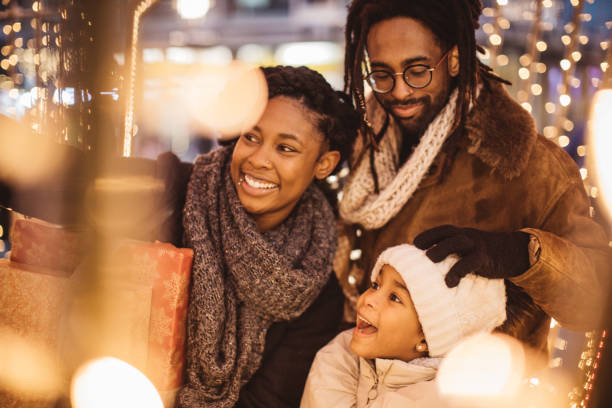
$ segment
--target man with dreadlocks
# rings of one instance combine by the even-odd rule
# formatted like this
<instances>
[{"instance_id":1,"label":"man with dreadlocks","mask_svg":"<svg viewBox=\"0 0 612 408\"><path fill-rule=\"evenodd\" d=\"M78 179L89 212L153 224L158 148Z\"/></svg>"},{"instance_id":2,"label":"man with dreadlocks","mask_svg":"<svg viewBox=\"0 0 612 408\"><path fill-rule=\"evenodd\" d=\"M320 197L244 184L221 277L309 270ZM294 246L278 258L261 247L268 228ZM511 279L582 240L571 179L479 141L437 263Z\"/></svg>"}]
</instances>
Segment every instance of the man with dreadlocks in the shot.
<instances>
[{"instance_id":1,"label":"man with dreadlocks","mask_svg":"<svg viewBox=\"0 0 612 408\"><path fill-rule=\"evenodd\" d=\"M345 90L350 93L362 118L362 137L354 144L350 177L345 184L339 209L344 231L334 265L351 299L368 285L362 271L369 271L383 249L402 243L410 243L427 250L427 256L436 263L453 253L462 258L445 277L447 285L452 288L468 273L506 280L508 319L500 329L543 352L551 316L569 329L582 330L598 326L610 255L605 233L589 216L589 204L577 167L563 150L537 133L533 118L504 90L503 81L477 59L475 32L482 9L480 0L355 0L350 4L346 29ZM349 261L349 252L361 248L361 258ZM365 100L364 79L374 92Z\"/></svg>"}]
</instances>

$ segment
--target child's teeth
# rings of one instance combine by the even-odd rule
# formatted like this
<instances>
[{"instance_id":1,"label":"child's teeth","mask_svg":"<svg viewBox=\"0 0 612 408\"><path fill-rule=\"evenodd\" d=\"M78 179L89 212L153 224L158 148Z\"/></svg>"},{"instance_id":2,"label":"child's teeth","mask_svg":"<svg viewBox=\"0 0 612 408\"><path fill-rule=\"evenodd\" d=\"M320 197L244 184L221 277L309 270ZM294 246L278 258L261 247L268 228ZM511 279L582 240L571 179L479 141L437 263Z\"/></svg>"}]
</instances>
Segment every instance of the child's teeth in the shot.
<instances>
[{"instance_id":1,"label":"child's teeth","mask_svg":"<svg viewBox=\"0 0 612 408\"><path fill-rule=\"evenodd\" d=\"M276 185L271 183L266 183L256 180L251 177L245 174L244 178L247 183L251 186L256 188L265 189L271 189L276 187Z\"/></svg>"}]
</instances>

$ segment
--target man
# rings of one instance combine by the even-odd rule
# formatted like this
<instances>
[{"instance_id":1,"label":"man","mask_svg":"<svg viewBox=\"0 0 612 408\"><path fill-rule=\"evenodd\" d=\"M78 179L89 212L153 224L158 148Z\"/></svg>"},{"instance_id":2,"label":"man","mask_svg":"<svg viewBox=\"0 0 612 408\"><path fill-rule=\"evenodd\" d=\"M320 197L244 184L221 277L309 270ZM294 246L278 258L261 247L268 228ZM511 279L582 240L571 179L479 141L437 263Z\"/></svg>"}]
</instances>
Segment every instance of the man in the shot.
<instances>
[{"instance_id":1,"label":"man","mask_svg":"<svg viewBox=\"0 0 612 408\"><path fill-rule=\"evenodd\" d=\"M353 298L367 283L361 271L370 270L377 256L386 248L402 243L413 243L424 250L435 263L453 252L462 258L446 275L448 287L456 286L461 278L471 272L490 278L505 278L507 283L508 320L501 329L537 349L544 350L551 316L568 329L583 330L598 326L610 258L605 232L589 217L589 204L577 167L563 150L537 133L533 118L507 94L499 77L477 59L475 35L482 6L479 0L355 0L350 4L346 32L345 89L351 94L363 117L362 138L355 144L350 177L343 190L339 213L346 224L340 247L361 250L361 257L349 266L347 250L337 252L336 270ZM364 95L364 79L374 91L366 101ZM353 250L351 259L360 256Z\"/></svg>"}]
</instances>

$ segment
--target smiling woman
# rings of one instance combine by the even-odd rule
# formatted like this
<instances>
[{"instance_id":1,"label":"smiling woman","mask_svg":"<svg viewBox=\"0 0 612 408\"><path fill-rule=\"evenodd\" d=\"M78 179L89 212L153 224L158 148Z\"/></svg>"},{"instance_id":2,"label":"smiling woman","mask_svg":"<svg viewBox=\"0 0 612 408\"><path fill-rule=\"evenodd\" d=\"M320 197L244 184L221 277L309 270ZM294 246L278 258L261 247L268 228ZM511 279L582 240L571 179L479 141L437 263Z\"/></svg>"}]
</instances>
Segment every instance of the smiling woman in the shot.
<instances>
[{"instance_id":1,"label":"smiling woman","mask_svg":"<svg viewBox=\"0 0 612 408\"><path fill-rule=\"evenodd\" d=\"M263 69L269 90L269 101L259 121L233 144L197 158L191 173L183 215L185 245L195 249L187 327L187 384L179 393L178 403L180 407L219 406L297 406L309 367L316 351L337 333L343 311L343 298L331 268L336 245L336 231L334 210L314 181L324 179L340 166L357 134L358 118L345 95L332 89L321 75L305 67L273 67Z\"/></svg>"}]
</instances>

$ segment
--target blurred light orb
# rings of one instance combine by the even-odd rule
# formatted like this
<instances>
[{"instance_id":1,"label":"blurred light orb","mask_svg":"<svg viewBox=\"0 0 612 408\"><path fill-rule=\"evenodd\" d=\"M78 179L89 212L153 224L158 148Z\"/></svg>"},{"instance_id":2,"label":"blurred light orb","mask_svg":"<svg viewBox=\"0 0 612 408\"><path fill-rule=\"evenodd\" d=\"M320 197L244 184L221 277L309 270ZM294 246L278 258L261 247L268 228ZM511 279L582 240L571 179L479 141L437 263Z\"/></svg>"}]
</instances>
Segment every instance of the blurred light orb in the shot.
<instances>
[{"instance_id":1,"label":"blurred light orb","mask_svg":"<svg viewBox=\"0 0 612 408\"><path fill-rule=\"evenodd\" d=\"M567 59L562 59L560 62L560 67L565 71L569 70L571 67L571 62Z\"/></svg>"},{"instance_id":2,"label":"blurred light orb","mask_svg":"<svg viewBox=\"0 0 612 408\"><path fill-rule=\"evenodd\" d=\"M596 176L598 186L600 195L609 214L612 214L612 163L609 158L609 154L612 150L612 138L609 136L612 131L612 102L612 89L600 89L594 97L590 115L587 125L587 146L589 146L589 151L587 156L590 160L591 174Z\"/></svg>"},{"instance_id":3,"label":"blurred light orb","mask_svg":"<svg viewBox=\"0 0 612 408\"><path fill-rule=\"evenodd\" d=\"M504 66L508 65L509 61L509 57L503 54L501 54L496 57L496 61L499 66Z\"/></svg>"},{"instance_id":4,"label":"blurred light orb","mask_svg":"<svg viewBox=\"0 0 612 408\"><path fill-rule=\"evenodd\" d=\"M25 125L4 115L0 115L0 150L8 152L0 163L0 179L6 179L27 185L39 182L62 166L62 161L64 160L63 151L58 149L57 144L45 135L38 135Z\"/></svg>"},{"instance_id":5,"label":"blurred light orb","mask_svg":"<svg viewBox=\"0 0 612 408\"><path fill-rule=\"evenodd\" d=\"M61 367L53 351L41 344L18 334L3 328L0 332L0 390L6 390L17 395L21 398L30 399L36 399L40 398L51 399L56 398L61 393L63 382Z\"/></svg>"},{"instance_id":6,"label":"blurred light orb","mask_svg":"<svg viewBox=\"0 0 612 408\"><path fill-rule=\"evenodd\" d=\"M210 0L177 0L176 6L179 14L182 18L187 19L198 19L204 17L210 9Z\"/></svg>"},{"instance_id":7,"label":"blurred light orb","mask_svg":"<svg viewBox=\"0 0 612 408\"><path fill-rule=\"evenodd\" d=\"M496 34L491 34L493 35L489 36L489 41L493 46L497 46L501 45L502 41L502 37L500 35Z\"/></svg>"},{"instance_id":8,"label":"blurred light orb","mask_svg":"<svg viewBox=\"0 0 612 408\"><path fill-rule=\"evenodd\" d=\"M536 47L538 51L543 52L547 50L547 43L543 41L539 41L536 43Z\"/></svg>"},{"instance_id":9,"label":"blurred light orb","mask_svg":"<svg viewBox=\"0 0 612 408\"><path fill-rule=\"evenodd\" d=\"M543 90L541 85L537 84L532 84L531 89L531 91L533 95L537 96L541 95Z\"/></svg>"},{"instance_id":10,"label":"blurred light orb","mask_svg":"<svg viewBox=\"0 0 612 408\"><path fill-rule=\"evenodd\" d=\"M254 126L262 115L267 104L268 96L267 83L262 71L258 68L238 61L234 61L225 66L213 67L202 71L198 77L194 79L193 85L185 96L189 117L200 127L200 131L205 135L226 138L236 136Z\"/></svg>"},{"instance_id":11,"label":"blurred light orb","mask_svg":"<svg viewBox=\"0 0 612 408\"><path fill-rule=\"evenodd\" d=\"M278 47L274 55L275 60L282 65L290 65L294 66L307 65L322 65L333 64L341 62L344 56L344 52L341 46L335 43L327 41L312 41L308 42L299 42L285 43Z\"/></svg>"},{"instance_id":12,"label":"blurred light orb","mask_svg":"<svg viewBox=\"0 0 612 408\"><path fill-rule=\"evenodd\" d=\"M561 94L559 97L559 101L562 106L567 107L571 102L571 97L567 94Z\"/></svg>"},{"instance_id":13,"label":"blurred light orb","mask_svg":"<svg viewBox=\"0 0 612 408\"><path fill-rule=\"evenodd\" d=\"M158 408L163 408L163 403L156 389L146 376L132 366L114 357L104 357L86 363L78 369L73 378L71 386L71 401L74 408L106 408L110 407L119 408L137 407Z\"/></svg>"},{"instance_id":14,"label":"blurred light orb","mask_svg":"<svg viewBox=\"0 0 612 408\"><path fill-rule=\"evenodd\" d=\"M523 102L521 105L525 110L531 113L532 111L532 106L531 104L527 102Z\"/></svg>"},{"instance_id":15,"label":"blurred light orb","mask_svg":"<svg viewBox=\"0 0 612 408\"><path fill-rule=\"evenodd\" d=\"M525 354L522 346L519 341L509 336L498 333L491 334L485 333L480 333L469 337L454 347L442 361L437 375L438 387L441 396L453 407L489 407L515 397L522 381L525 365Z\"/></svg>"}]
</instances>

